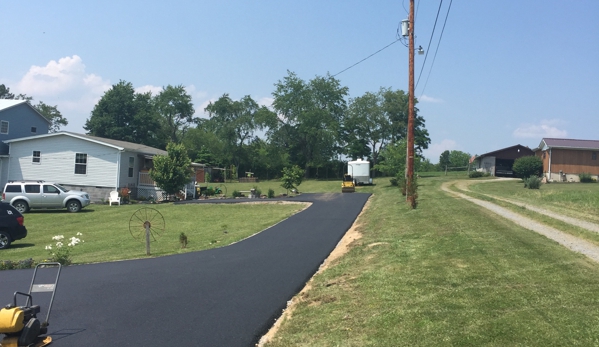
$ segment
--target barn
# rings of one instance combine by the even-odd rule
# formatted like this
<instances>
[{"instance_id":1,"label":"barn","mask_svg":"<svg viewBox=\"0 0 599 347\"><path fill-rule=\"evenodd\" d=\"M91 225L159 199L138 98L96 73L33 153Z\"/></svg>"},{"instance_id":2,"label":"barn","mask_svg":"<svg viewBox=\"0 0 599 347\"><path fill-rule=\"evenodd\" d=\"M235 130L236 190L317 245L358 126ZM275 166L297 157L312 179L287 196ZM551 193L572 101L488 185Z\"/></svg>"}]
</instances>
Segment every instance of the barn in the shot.
<instances>
[{"instance_id":1,"label":"barn","mask_svg":"<svg viewBox=\"0 0 599 347\"><path fill-rule=\"evenodd\" d=\"M481 155L475 156L472 161L473 169L491 174L492 176L505 177L514 177L512 169L515 160L521 157L535 155L534 151L527 147L519 144L514 146L509 147L486 153Z\"/></svg>"}]
</instances>

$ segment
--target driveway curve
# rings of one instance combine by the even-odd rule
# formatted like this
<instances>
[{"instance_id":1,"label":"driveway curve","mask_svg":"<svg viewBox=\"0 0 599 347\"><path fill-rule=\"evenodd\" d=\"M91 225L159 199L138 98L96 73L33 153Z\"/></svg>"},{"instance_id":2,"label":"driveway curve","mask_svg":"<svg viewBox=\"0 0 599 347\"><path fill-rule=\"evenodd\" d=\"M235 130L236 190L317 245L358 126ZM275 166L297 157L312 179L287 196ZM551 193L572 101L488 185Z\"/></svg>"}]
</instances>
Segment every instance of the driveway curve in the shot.
<instances>
[{"instance_id":1,"label":"driveway curve","mask_svg":"<svg viewBox=\"0 0 599 347\"><path fill-rule=\"evenodd\" d=\"M313 203L310 207L276 225L240 242L218 249L154 258L72 266L63 269L50 318L49 334L54 338L53 347L82 346L94 347L119 346L253 346L280 315L287 303L308 281L353 223L362 210L371 194L339 194L304 194L288 200ZM0 305L11 303L13 291L28 291L32 270L0 271ZM34 303L45 305L44 297ZM220 203L240 202L220 200Z\"/></svg>"}]
</instances>

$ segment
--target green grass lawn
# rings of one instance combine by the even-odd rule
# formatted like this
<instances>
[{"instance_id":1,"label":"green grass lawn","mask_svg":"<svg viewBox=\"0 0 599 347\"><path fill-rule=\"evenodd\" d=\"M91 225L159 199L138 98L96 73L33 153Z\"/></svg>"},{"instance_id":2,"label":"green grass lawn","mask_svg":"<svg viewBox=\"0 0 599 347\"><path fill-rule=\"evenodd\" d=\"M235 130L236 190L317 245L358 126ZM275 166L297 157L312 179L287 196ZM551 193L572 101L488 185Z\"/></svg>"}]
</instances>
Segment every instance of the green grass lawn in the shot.
<instances>
[{"instance_id":1,"label":"green grass lawn","mask_svg":"<svg viewBox=\"0 0 599 347\"><path fill-rule=\"evenodd\" d=\"M266 346L557 346L586 346L599 344L599 312L598 308L599 266L581 255L576 254L533 232L521 228L469 202L451 197L440 190L441 182L454 177L421 175L419 182L419 204L416 210L410 210L396 188L389 187L386 180L377 180L369 209L362 216L361 237L348 254L314 278L313 288L303 296L291 319L283 324L274 341Z\"/></svg>"},{"instance_id":2,"label":"green grass lawn","mask_svg":"<svg viewBox=\"0 0 599 347\"><path fill-rule=\"evenodd\" d=\"M32 258L37 261L49 258L49 252L44 247L53 244L52 237L56 235L63 235L67 239L81 233L83 242L70 249L75 263L101 262L146 257L145 239L135 239L130 232L130 224L137 233L145 230L141 221L136 218L131 221L132 215L140 209L149 208L157 210L164 218L165 226L163 235L151 244L151 255L158 256L200 250L223 246L250 236L282 220L304 208L306 204L222 204L216 205L194 204L177 205L170 203L161 204L136 204L116 206L92 204L78 213L70 213L65 210L33 210L25 215L25 224L28 230L28 237L13 243L10 248L0 251L0 260L9 260L16 261ZM188 246L182 250L178 237L182 231L188 238Z\"/></svg>"},{"instance_id":3,"label":"green grass lawn","mask_svg":"<svg viewBox=\"0 0 599 347\"><path fill-rule=\"evenodd\" d=\"M595 183L560 183L542 184L540 189L524 189L522 181L497 181L470 185L470 189L474 192L493 195L500 197L507 198L550 209L560 213L598 223L599 221L599 184Z\"/></svg>"}]
</instances>

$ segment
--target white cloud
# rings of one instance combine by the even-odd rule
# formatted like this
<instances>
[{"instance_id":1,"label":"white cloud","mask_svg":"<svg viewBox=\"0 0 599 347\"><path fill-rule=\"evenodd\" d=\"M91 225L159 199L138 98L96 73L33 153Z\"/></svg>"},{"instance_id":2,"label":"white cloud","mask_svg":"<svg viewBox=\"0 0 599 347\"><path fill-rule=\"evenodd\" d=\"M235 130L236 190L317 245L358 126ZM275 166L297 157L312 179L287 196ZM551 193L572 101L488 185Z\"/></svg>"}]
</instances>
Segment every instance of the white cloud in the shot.
<instances>
[{"instance_id":1,"label":"white cloud","mask_svg":"<svg viewBox=\"0 0 599 347\"><path fill-rule=\"evenodd\" d=\"M539 124L523 124L513 131L513 136L516 138L526 138L539 139L546 137L560 138L567 137L567 131L557 128L565 123L564 122L556 119L551 120L541 120Z\"/></svg>"},{"instance_id":2,"label":"white cloud","mask_svg":"<svg viewBox=\"0 0 599 347\"><path fill-rule=\"evenodd\" d=\"M151 85L143 85L145 86L138 87L134 89L136 93L140 93L141 94L149 92L151 92L154 97L162 91L162 87L155 86Z\"/></svg>"},{"instance_id":3,"label":"white cloud","mask_svg":"<svg viewBox=\"0 0 599 347\"><path fill-rule=\"evenodd\" d=\"M460 146L453 140L449 139L445 139L438 143L431 143L428 149L423 150L423 156L428 159L433 163L437 163L441 154L442 153L447 150L461 150L461 146Z\"/></svg>"},{"instance_id":4,"label":"white cloud","mask_svg":"<svg viewBox=\"0 0 599 347\"><path fill-rule=\"evenodd\" d=\"M437 103L440 103L445 102L441 99L435 98L422 94L418 99L419 102Z\"/></svg>"},{"instance_id":5,"label":"white cloud","mask_svg":"<svg viewBox=\"0 0 599 347\"><path fill-rule=\"evenodd\" d=\"M79 56L60 58L58 61L52 60L44 66L32 66L15 86L15 92L25 94L34 98L34 103L41 101L47 104L56 106L70 124L62 130L69 130L77 132L85 132L82 128L95 105L101 97L111 86L111 82L95 74L86 72L86 67Z\"/></svg>"},{"instance_id":6,"label":"white cloud","mask_svg":"<svg viewBox=\"0 0 599 347\"><path fill-rule=\"evenodd\" d=\"M263 97L258 100L257 101L258 104L262 106L266 106L268 108L272 109L273 101L274 103L274 98L270 97Z\"/></svg>"}]
</instances>

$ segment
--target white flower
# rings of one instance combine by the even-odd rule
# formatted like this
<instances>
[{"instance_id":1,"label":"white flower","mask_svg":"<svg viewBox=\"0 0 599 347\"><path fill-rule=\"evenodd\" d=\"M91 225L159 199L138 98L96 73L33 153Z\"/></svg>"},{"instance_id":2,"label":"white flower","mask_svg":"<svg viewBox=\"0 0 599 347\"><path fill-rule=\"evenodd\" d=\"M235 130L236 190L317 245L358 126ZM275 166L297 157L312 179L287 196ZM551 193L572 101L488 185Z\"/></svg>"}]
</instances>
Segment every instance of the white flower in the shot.
<instances>
[{"instance_id":1,"label":"white flower","mask_svg":"<svg viewBox=\"0 0 599 347\"><path fill-rule=\"evenodd\" d=\"M82 233L81 232L77 232L76 236L77 235L78 236L82 236Z\"/></svg>"},{"instance_id":2,"label":"white flower","mask_svg":"<svg viewBox=\"0 0 599 347\"><path fill-rule=\"evenodd\" d=\"M46 246L45 247L46 250L51 250L52 248L52 246L50 245L48 245Z\"/></svg>"},{"instance_id":3,"label":"white flower","mask_svg":"<svg viewBox=\"0 0 599 347\"><path fill-rule=\"evenodd\" d=\"M63 247L63 243L59 241L59 242L56 243L56 247L59 248Z\"/></svg>"},{"instance_id":4,"label":"white flower","mask_svg":"<svg viewBox=\"0 0 599 347\"><path fill-rule=\"evenodd\" d=\"M81 240L75 237L71 237L68 246L74 246L80 242Z\"/></svg>"},{"instance_id":5,"label":"white flower","mask_svg":"<svg viewBox=\"0 0 599 347\"><path fill-rule=\"evenodd\" d=\"M52 239L58 241L64 239L64 236L62 235L58 235L53 237L52 238Z\"/></svg>"}]
</instances>

